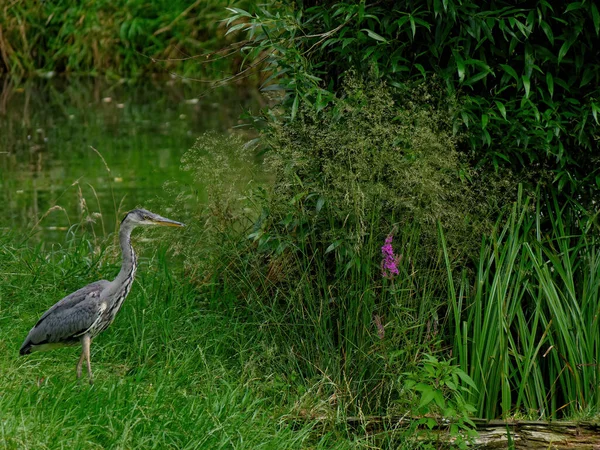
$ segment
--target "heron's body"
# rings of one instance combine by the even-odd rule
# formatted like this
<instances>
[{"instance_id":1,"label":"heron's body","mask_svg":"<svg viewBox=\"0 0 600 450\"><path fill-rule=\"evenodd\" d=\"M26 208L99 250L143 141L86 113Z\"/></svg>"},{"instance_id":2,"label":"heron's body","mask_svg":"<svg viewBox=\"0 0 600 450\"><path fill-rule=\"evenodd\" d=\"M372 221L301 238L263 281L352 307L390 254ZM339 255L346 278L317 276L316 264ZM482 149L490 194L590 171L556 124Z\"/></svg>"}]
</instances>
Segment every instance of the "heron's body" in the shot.
<instances>
[{"instance_id":1,"label":"heron's body","mask_svg":"<svg viewBox=\"0 0 600 450\"><path fill-rule=\"evenodd\" d=\"M130 238L132 230L138 225L146 225L155 224L171 226L183 226L183 224L167 219L145 210L132 210L122 222L119 234L123 260L120 272L113 281L101 280L90 284L65 297L44 313L29 333L20 350L21 355L29 354L33 351L44 351L71 345L82 344L82 354L77 367L77 374L80 378L83 359L87 361L88 372L91 382L92 377L89 351L91 340L107 328L111 324L131 289L137 268L137 259Z\"/></svg>"}]
</instances>

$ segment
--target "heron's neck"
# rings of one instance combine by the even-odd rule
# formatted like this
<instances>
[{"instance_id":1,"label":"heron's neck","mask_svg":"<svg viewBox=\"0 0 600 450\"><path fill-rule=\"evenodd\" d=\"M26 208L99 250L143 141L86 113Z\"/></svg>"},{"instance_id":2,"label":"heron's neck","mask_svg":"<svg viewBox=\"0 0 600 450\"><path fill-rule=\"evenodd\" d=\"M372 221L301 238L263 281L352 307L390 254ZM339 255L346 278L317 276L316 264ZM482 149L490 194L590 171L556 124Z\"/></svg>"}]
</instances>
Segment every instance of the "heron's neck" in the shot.
<instances>
[{"instance_id":1,"label":"heron's neck","mask_svg":"<svg viewBox=\"0 0 600 450\"><path fill-rule=\"evenodd\" d=\"M130 286L134 278L137 266L137 260L135 252L131 244L131 238L132 227L122 226L119 235L122 254L122 265L119 273L113 283L118 286Z\"/></svg>"}]
</instances>

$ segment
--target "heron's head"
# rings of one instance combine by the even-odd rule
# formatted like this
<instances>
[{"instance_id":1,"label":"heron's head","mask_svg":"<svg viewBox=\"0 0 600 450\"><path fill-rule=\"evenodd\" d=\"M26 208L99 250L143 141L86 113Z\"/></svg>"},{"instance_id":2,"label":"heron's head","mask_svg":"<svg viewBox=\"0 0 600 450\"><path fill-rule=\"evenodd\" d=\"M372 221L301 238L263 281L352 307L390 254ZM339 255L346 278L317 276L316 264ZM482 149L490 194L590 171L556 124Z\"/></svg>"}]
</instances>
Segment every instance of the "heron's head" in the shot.
<instances>
[{"instance_id":1,"label":"heron's head","mask_svg":"<svg viewBox=\"0 0 600 450\"><path fill-rule=\"evenodd\" d=\"M157 225L175 227L184 227L184 224L164 217L144 209L134 209L128 213L122 221L122 225L138 226L139 225Z\"/></svg>"}]
</instances>

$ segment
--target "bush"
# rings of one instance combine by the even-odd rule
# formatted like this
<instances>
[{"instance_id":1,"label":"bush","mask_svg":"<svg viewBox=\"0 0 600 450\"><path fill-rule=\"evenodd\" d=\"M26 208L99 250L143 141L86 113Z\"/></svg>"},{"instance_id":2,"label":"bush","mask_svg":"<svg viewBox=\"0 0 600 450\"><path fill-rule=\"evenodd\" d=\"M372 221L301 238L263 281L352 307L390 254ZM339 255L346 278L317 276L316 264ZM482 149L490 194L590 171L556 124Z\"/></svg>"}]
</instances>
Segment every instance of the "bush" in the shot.
<instances>
[{"instance_id":1,"label":"bush","mask_svg":"<svg viewBox=\"0 0 600 450\"><path fill-rule=\"evenodd\" d=\"M462 161L455 147L456 141L451 132L454 104L435 99L429 92L435 90L435 85L419 85L403 90L392 88L379 81L347 76L336 102L330 107L319 111L302 105L295 120L272 120L265 138L268 144L267 163L275 173L274 200L269 206L269 223L262 222L259 236L276 231L269 241L272 250L280 252L285 245L297 245L301 237L293 233L302 221L306 232L314 234L322 248L331 250L341 262L349 263L371 233L381 241L395 227L402 227L410 223L421 231L422 256L435 258L437 251L437 222L441 223L447 233L455 259L462 259L479 246L481 233L490 225L487 218L503 201L503 197L510 188L510 181L498 182L469 169Z\"/></svg>"}]
</instances>

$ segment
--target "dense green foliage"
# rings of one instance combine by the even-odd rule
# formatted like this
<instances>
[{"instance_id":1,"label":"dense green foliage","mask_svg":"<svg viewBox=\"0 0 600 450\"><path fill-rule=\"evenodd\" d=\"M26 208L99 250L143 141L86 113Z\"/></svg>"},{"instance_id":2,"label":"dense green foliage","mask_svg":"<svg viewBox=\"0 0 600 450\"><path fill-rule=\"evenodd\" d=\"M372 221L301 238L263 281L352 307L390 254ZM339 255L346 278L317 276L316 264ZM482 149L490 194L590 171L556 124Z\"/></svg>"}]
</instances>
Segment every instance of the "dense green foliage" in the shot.
<instances>
[{"instance_id":1,"label":"dense green foliage","mask_svg":"<svg viewBox=\"0 0 600 450\"><path fill-rule=\"evenodd\" d=\"M175 72L180 75L203 75L215 78L223 78L232 72L232 62L213 56L206 58L210 53L220 49L226 45L225 31L219 25L227 6L235 2L227 0L195 1L184 0L140 1L102 1L86 2L80 5L71 2L26 0L13 2L4 2L4 6L0 7L0 74L25 75L48 72L91 75L107 74L119 77L133 77L148 73L164 73Z\"/></svg>"},{"instance_id":2,"label":"dense green foliage","mask_svg":"<svg viewBox=\"0 0 600 450\"><path fill-rule=\"evenodd\" d=\"M596 394L593 369L574 370L594 364L595 333L574 341L569 333L594 328L593 288L580 292L573 286L595 284L597 267L593 259L548 270L546 258L557 262L573 252L595 255L597 243L585 237L595 221L571 206L592 206L597 192L595 148L598 140L598 65L595 51L600 25L596 5L578 1L557 12L546 1L517 3L385 2L305 2L286 9L231 10L230 31L246 31L249 41L243 50L249 58L265 58L270 64L265 90L284 90L283 107L264 114L265 161L274 175L273 190L254 190L224 213L202 218L209 224L217 215L223 222L211 231L235 230L239 237L220 249L210 279L235 298L245 300L273 322L308 323L310 331L294 329L285 334L289 342L302 342L300 358L292 357L304 378L325 373L349 411L388 413L394 406L416 412L404 374L425 368L428 353L440 356L442 365L449 364L449 348L463 371L474 378L477 391L458 391L457 404L476 406L476 414L486 417L518 415L546 417L595 413ZM573 200L567 209L524 209L519 218L497 214L516 199L516 181L524 181L528 192L542 206L553 193ZM387 235L393 235L400 257L398 277L382 277L380 249ZM541 349L547 341L558 357L544 359ZM577 353L577 341L589 354ZM440 234L431 234L437 222Z\"/></svg>"},{"instance_id":3,"label":"dense green foliage","mask_svg":"<svg viewBox=\"0 0 600 450\"><path fill-rule=\"evenodd\" d=\"M460 147L476 167L493 167L506 166L530 179L533 185L541 181L554 186L576 200L588 202L600 186L597 155L600 105L600 67L598 55L600 26L600 15L594 1L554 3L545 0L525 1L464 2L433 0L385 1L373 2L300 1L294 8L258 9L251 14L235 9L231 21L246 20L247 25L239 24L232 28L247 30L252 42L247 46L249 54L268 54L274 82L287 91L290 115L295 116L299 103L304 102L321 109L336 95L346 72L351 69L364 73L372 70L392 85L402 86L417 80L438 77L450 98L458 97L460 101L454 116L454 132L463 137ZM278 87L269 83L268 90Z\"/></svg>"},{"instance_id":4,"label":"dense green foliage","mask_svg":"<svg viewBox=\"0 0 600 450\"><path fill-rule=\"evenodd\" d=\"M288 170L270 190L243 182L227 159L222 158L214 141L203 138L186 158L187 167L203 180L212 174L206 205L198 211L196 220L203 224L201 247L181 247L191 270L201 268L195 282L219 294L227 308L243 307L261 325L272 344L264 361L284 378L318 386L304 406L327 411L333 397L344 415L389 415L411 411L412 415L451 419L453 425L467 428L466 411L485 418L508 417L549 418L597 415L600 392L597 388L597 309L600 278L597 241L594 237L594 221L576 221L565 208L532 206L519 197L512 211L483 233L477 233L478 254L469 253L474 265L465 267L462 258L450 249L444 229L438 224L438 241L425 233L427 222L401 220L402 207L395 222L383 213L386 201L367 191L370 181L340 183L318 185L328 190L315 195L315 186L300 186L301 162L307 163L305 152L288 150ZM387 276L382 273L382 248L387 232L392 235L398 275ZM231 139L229 146L234 161L250 161L242 143ZM438 369L445 375L462 373L461 383L441 384L441 378L424 382ZM321 129L322 143L341 138L334 125ZM355 144L353 156L346 146L347 161L352 161L362 148ZM231 186L246 187L243 195L232 195ZM338 194L335 210L327 200L332 192ZM344 199L364 198L368 199L345 206ZM358 126L346 134L351 139L360 135ZM295 123L304 123L301 109ZM356 172L345 170L345 178Z\"/></svg>"}]
</instances>

